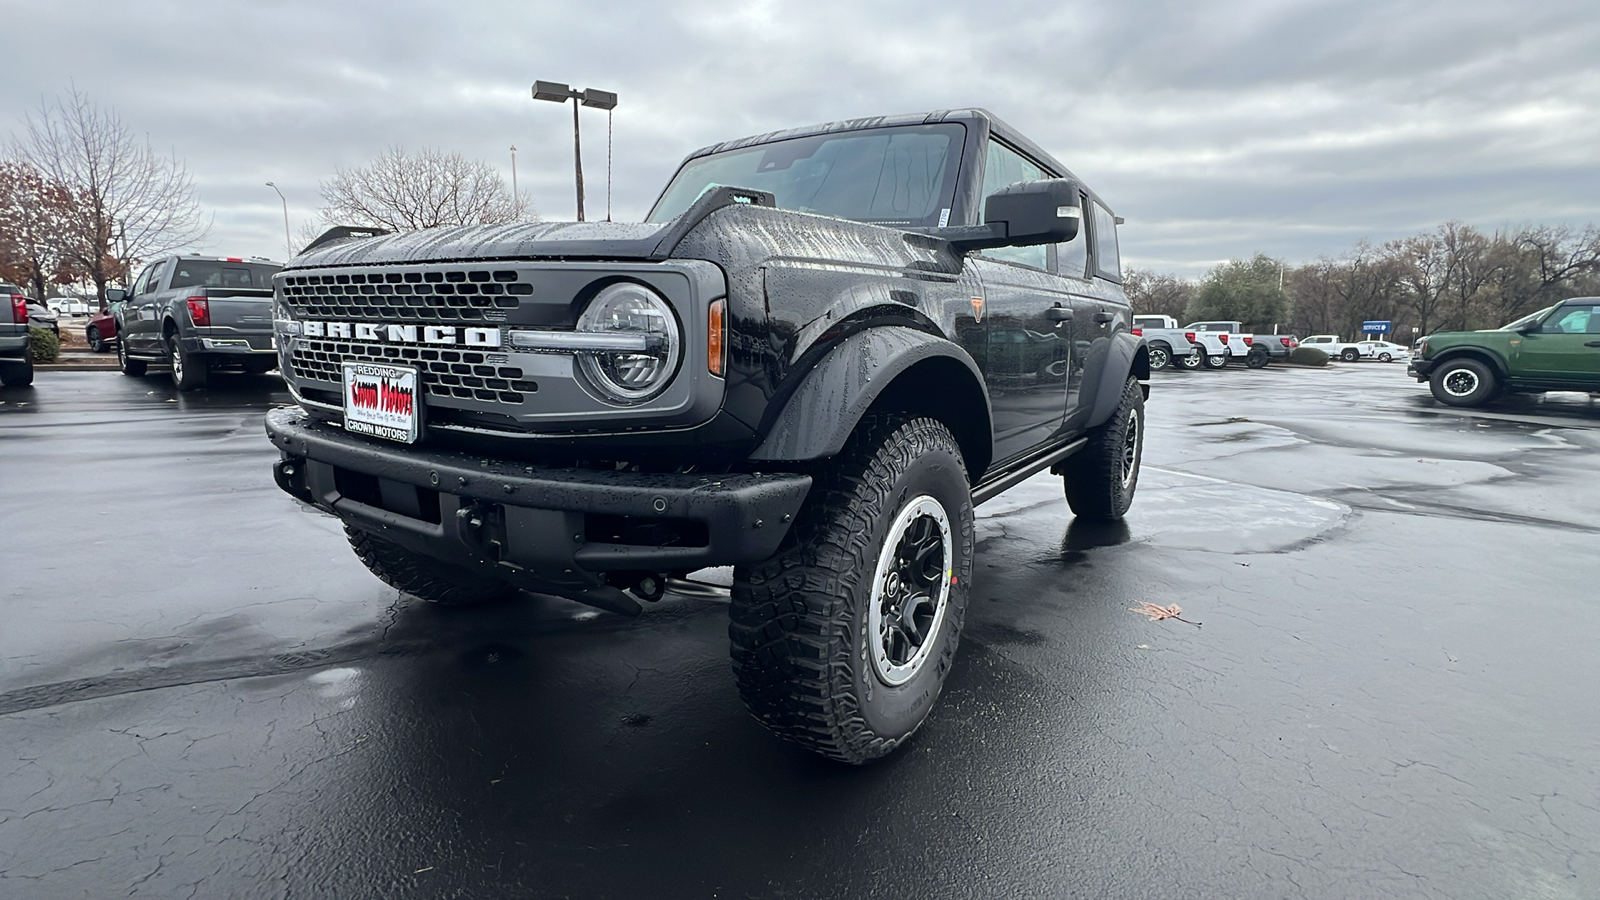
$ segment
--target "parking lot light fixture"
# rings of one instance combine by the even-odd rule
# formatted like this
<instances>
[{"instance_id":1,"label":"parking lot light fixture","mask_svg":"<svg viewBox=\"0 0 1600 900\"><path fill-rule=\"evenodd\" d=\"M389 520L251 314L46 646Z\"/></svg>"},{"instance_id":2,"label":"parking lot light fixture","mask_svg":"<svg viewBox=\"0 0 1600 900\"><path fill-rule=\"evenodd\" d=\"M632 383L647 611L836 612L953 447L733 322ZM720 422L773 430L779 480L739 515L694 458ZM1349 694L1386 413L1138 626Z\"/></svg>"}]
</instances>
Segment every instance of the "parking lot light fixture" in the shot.
<instances>
[{"instance_id":1,"label":"parking lot light fixture","mask_svg":"<svg viewBox=\"0 0 1600 900\"><path fill-rule=\"evenodd\" d=\"M585 222L583 176L581 160L581 137L579 121L579 105L610 111L617 105L617 93L594 89L574 90L568 84L538 80L532 87L533 99L563 103L569 100L573 101L576 205L576 221Z\"/></svg>"},{"instance_id":2,"label":"parking lot light fixture","mask_svg":"<svg viewBox=\"0 0 1600 900\"><path fill-rule=\"evenodd\" d=\"M290 235L289 222L286 199L279 188L272 182L266 182L266 186L272 187L279 196L282 204L285 233L286 256L284 261L293 256Z\"/></svg>"}]
</instances>

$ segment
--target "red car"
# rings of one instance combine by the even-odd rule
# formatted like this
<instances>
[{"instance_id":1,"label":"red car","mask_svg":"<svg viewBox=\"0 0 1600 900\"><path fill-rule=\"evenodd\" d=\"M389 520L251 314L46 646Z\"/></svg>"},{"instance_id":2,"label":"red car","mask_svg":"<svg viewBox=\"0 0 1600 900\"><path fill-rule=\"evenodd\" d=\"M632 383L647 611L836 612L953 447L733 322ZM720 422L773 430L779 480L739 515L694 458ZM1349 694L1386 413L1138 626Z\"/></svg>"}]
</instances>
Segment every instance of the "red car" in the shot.
<instances>
[{"instance_id":1,"label":"red car","mask_svg":"<svg viewBox=\"0 0 1600 900\"><path fill-rule=\"evenodd\" d=\"M90 319L85 328L87 343L93 351L99 353L108 352L117 338L117 328L115 318L109 310L103 310Z\"/></svg>"}]
</instances>

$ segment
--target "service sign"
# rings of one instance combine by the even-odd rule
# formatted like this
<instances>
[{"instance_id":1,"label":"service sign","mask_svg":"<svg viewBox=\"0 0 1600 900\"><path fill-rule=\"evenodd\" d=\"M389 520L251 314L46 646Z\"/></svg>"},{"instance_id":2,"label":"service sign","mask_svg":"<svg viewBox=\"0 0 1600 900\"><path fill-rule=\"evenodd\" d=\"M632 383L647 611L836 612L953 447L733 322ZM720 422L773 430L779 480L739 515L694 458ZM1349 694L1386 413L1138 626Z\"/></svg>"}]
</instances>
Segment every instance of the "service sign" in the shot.
<instances>
[{"instance_id":1,"label":"service sign","mask_svg":"<svg viewBox=\"0 0 1600 900\"><path fill-rule=\"evenodd\" d=\"M345 418L344 425L346 432L369 435L403 443L414 443L420 435L421 406L417 368L398 366L345 362L343 368Z\"/></svg>"}]
</instances>

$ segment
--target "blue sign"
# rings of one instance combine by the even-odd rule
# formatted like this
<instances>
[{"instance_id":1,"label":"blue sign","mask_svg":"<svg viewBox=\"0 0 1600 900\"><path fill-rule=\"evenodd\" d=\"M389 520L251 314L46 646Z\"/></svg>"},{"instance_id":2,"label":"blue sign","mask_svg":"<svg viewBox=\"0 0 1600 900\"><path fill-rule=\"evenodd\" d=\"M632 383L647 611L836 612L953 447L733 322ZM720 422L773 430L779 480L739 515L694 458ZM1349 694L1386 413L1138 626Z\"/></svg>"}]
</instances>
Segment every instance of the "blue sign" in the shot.
<instances>
[{"instance_id":1,"label":"blue sign","mask_svg":"<svg viewBox=\"0 0 1600 900\"><path fill-rule=\"evenodd\" d=\"M1362 329L1363 333L1372 334L1386 334L1391 332L1391 321L1384 321L1364 321Z\"/></svg>"}]
</instances>

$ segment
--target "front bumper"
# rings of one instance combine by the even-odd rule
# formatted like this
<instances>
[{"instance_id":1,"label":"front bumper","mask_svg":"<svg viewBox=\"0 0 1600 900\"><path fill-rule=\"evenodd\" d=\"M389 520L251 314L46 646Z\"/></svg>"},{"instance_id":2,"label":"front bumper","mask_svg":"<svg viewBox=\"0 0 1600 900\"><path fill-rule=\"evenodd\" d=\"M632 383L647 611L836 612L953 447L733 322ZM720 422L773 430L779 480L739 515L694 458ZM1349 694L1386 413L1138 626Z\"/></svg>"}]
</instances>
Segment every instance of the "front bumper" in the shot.
<instances>
[{"instance_id":1,"label":"front bumper","mask_svg":"<svg viewBox=\"0 0 1600 900\"><path fill-rule=\"evenodd\" d=\"M1419 382L1428 380L1430 374L1436 364L1436 360L1428 360L1413 356L1408 363L1407 374L1413 377Z\"/></svg>"},{"instance_id":2,"label":"front bumper","mask_svg":"<svg viewBox=\"0 0 1600 900\"><path fill-rule=\"evenodd\" d=\"M278 485L293 496L414 551L460 565L495 565L497 573L522 587L573 597L604 583L604 572L669 572L757 561L773 555L809 492L811 476L793 474L651 474L605 470L551 468L351 436L337 426L315 420L297 408L269 411L265 431L283 455L274 472Z\"/></svg>"}]
</instances>

